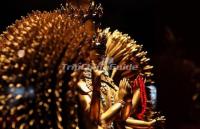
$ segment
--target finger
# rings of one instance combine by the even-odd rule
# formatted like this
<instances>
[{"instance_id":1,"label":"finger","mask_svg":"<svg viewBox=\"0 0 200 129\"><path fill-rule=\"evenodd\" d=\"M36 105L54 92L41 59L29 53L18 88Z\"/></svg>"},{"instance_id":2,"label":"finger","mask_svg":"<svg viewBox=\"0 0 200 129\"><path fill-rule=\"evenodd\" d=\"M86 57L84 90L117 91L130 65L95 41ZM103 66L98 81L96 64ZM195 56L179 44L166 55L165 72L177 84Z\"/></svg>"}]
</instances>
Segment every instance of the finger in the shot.
<instances>
[{"instance_id":1,"label":"finger","mask_svg":"<svg viewBox=\"0 0 200 129\"><path fill-rule=\"evenodd\" d=\"M122 79L121 81L120 79L119 88L121 88Z\"/></svg>"},{"instance_id":2,"label":"finger","mask_svg":"<svg viewBox=\"0 0 200 129\"><path fill-rule=\"evenodd\" d=\"M166 117L162 116L160 118L162 119Z\"/></svg>"},{"instance_id":3,"label":"finger","mask_svg":"<svg viewBox=\"0 0 200 129\"><path fill-rule=\"evenodd\" d=\"M128 82L126 78L125 81L126 79L125 83L127 90L128 88Z\"/></svg>"},{"instance_id":4,"label":"finger","mask_svg":"<svg viewBox=\"0 0 200 129\"><path fill-rule=\"evenodd\" d=\"M121 80L122 84L124 83L124 78Z\"/></svg>"},{"instance_id":5,"label":"finger","mask_svg":"<svg viewBox=\"0 0 200 129\"><path fill-rule=\"evenodd\" d=\"M96 68L96 64L95 64L94 60L91 61L92 67L92 68Z\"/></svg>"},{"instance_id":6,"label":"finger","mask_svg":"<svg viewBox=\"0 0 200 129\"><path fill-rule=\"evenodd\" d=\"M128 80L126 78L126 83L127 87L129 87Z\"/></svg>"},{"instance_id":7,"label":"finger","mask_svg":"<svg viewBox=\"0 0 200 129\"><path fill-rule=\"evenodd\" d=\"M130 94L131 92L130 87L128 83L127 78L125 84L127 93Z\"/></svg>"},{"instance_id":8,"label":"finger","mask_svg":"<svg viewBox=\"0 0 200 129\"><path fill-rule=\"evenodd\" d=\"M127 81L125 81L126 90L128 88Z\"/></svg>"},{"instance_id":9,"label":"finger","mask_svg":"<svg viewBox=\"0 0 200 129\"><path fill-rule=\"evenodd\" d=\"M122 89L123 87L123 80L120 80L119 88Z\"/></svg>"},{"instance_id":10,"label":"finger","mask_svg":"<svg viewBox=\"0 0 200 129\"><path fill-rule=\"evenodd\" d=\"M123 88L126 89L126 79L124 77L123 82Z\"/></svg>"},{"instance_id":11,"label":"finger","mask_svg":"<svg viewBox=\"0 0 200 129\"><path fill-rule=\"evenodd\" d=\"M166 120L165 116L162 116L162 119L165 120Z\"/></svg>"}]
</instances>

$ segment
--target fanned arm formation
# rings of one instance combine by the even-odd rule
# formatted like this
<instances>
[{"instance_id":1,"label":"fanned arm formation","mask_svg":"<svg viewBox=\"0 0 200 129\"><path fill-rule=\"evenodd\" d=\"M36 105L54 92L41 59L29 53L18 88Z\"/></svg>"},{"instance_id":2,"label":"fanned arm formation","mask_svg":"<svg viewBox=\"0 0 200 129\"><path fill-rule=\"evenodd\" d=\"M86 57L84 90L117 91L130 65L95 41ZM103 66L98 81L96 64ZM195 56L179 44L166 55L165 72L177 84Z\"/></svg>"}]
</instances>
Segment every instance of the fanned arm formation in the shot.
<instances>
[{"instance_id":1,"label":"fanned arm formation","mask_svg":"<svg viewBox=\"0 0 200 129\"><path fill-rule=\"evenodd\" d=\"M8 128L13 129L17 128L21 129L36 128L60 129L64 128L68 129L79 128L78 110L79 104L77 97L78 92L76 88L77 83L82 75L81 71L66 70L64 66L69 66L75 64L90 63L94 55L99 55L99 58L95 61L99 61L101 54L106 57L111 58L117 66L121 66L129 64L133 65L134 69L122 71L113 68L112 70L117 75L113 77L114 81L118 84L121 78L125 77L130 79L133 84L139 74L143 77L145 83L153 83L150 78L153 74L150 72L153 67L148 64L149 58L146 57L147 52L142 51L142 45L139 45L132 39L129 36L118 31L109 32L109 29L102 30L97 27L91 17L102 16L102 7L91 2L89 7L82 10L72 5L67 5L61 9L50 12L43 12L37 11L33 12L26 17L22 17L22 19L17 21L6 29L0 37L0 128L4 129ZM98 47L99 44L105 47Z\"/></svg>"}]
</instances>

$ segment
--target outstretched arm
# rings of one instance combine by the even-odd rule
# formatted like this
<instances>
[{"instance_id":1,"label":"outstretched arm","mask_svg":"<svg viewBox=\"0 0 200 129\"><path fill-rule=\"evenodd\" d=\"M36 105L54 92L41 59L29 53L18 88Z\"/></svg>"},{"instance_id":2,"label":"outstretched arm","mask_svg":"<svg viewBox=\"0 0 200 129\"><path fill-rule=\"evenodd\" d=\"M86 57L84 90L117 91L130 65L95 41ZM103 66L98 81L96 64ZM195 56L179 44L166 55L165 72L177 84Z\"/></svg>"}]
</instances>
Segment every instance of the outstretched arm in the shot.
<instances>
[{"instance_id":1,"label":"outstretched arm","mask_svg":"<svg viewBox=\"0 0 200 129\"><path fill-rule=\"evenodd\" d=\"M149 127L147 128L152 127L156 124L154 123L161 122L161 123L164 122L166 120L164 116L159 116L161 117L158 117L154 119L153 119L150 121L137 120L133 118L129 117L125 122L126 127L129 128L127 127L136 128L142 128Z\"/></svg>"},{"instance_id":2,"label":"outstretched arm","mask_svg":"<svg viewBox=\"0 0 200 129\"><path fill-rule=\"evenodd\" d=\"M137 119L135 119L130 117L126 120L125 124L126 122L126 126L134 128L135 127L149 127L153 125L156 121L155 119L151 121L135 120Z\"/></svg>"}]
</instances>

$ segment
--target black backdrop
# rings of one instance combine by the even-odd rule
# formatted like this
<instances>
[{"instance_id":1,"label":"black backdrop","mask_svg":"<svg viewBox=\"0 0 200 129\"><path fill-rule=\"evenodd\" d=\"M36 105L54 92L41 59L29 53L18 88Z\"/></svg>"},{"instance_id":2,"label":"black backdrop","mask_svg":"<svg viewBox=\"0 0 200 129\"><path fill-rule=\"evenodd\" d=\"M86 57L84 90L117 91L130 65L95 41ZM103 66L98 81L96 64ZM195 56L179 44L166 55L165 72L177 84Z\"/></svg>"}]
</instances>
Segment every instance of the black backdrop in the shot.
<instances>
[{"instance_id":1,"label":"black backdrop","mask_svg":"<svg viewBox=\"0 0 200 129\"><path fill-rule=\"evenodd\" d=\"M180 0L161 0L163 1L155 0L98 0L103 4L104 10L104 15L101 21L103 27L110 26L112 30L117 29L132 36L134 38L140 43L144 44L144 48L148 51L151 58L151 62L155 67L154 71L156 84L158 88L158 108L167 116L167 129L200 129L200 111L198 100L195 101L192 99L194 94L200 92L200 62L199 57L200 53L198 45L199 43L199 23L198 18L200 9L197 8L198 4L193 1L189 1L185 2ZM52 10L59 6L66 1L62 0L2 0L0 4L0 31L5 30L7 26L14 22L16 19L20 19L20 16L24 16L32 10Z\"/></svg>"}]
</instances>

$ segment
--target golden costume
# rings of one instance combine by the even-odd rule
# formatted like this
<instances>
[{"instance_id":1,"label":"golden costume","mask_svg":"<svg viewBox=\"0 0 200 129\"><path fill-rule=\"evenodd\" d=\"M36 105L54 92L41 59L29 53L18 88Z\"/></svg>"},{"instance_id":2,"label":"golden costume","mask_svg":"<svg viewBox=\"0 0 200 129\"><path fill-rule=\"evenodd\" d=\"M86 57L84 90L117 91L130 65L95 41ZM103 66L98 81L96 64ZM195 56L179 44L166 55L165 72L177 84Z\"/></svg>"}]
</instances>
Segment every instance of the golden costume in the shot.
<instances>
[{"instance_id":1,"label":"golden costume","mask_svg":"<svg viewBox=\"0 0 200 129\"><path fill-rule=\"evenodd\" d=\"M153 67L147 64L149 59L145 57L146 52L142 51L142 46L138 44L128 36L117 31L111 32L107 29L103 30L96 26L93 17L97 17L102 15L102 9L100 5L96 5L91 1L89 7L87 1L76 7L72 0L72 4L68 4L60 9L49 12L42 12L36 11L17 21L6 29L0 37L0 128L4 129L9 128L30 129L28 128L39 129L43 128L46 129L64 129L83 128L90 129L101 128L105 129L120 128L143 128L152 127L156 121L162 121L164 117L158 117L157 120L153 118L153 111L148 106L148 101L144 84L152 82L150 78L152 74L149 70ZM67 69L74 64L90 64L92 67L84 67L84 69ZM130 64L135 67L132 69L119 69L119 66L125 66ZM99 62L103 69L99 69L97 65ZM116 65L112 68L110 64ZM108 62L111 58L113 62Z\"/></svg>"}]
</instances>

